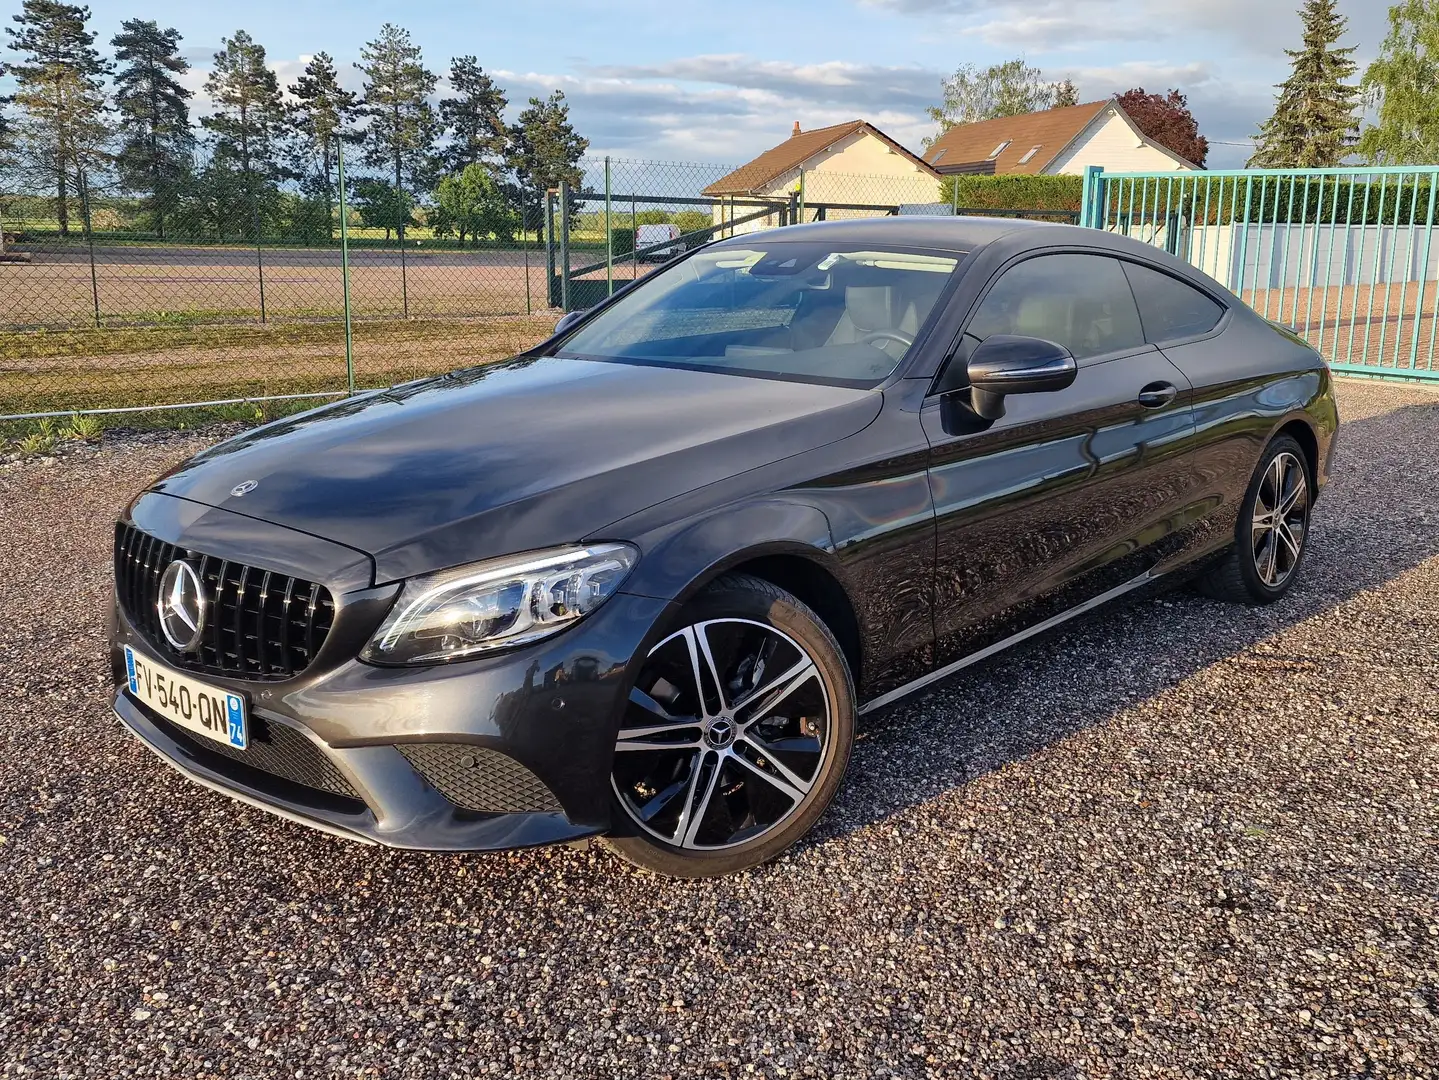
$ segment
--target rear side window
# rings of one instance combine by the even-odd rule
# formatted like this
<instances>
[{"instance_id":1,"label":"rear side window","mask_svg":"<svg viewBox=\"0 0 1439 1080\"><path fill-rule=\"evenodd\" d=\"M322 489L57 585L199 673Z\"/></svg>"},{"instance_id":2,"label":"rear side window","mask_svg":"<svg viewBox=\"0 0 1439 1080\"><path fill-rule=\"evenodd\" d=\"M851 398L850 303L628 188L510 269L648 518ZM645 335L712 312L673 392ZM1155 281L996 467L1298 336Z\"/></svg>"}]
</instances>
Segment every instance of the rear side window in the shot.
<instances>
[{"instance_id":1,"label":"rear side window","mask_svg":"<svg viewBox=\"0 0 1439 1080\"><path fill-rule=\"evenodd\" d=\"M1146 340L1154 344L1205 334L1216 326L1226 309L1199 290L1171 276L1137 264L1125 262L1123 266L1137 301Z\"/></svg>"},{"instance_id":2,"label":"rear side window","mask_svg":"<svg viewBox=\"0 0 1439 1080\"><path fill-rule=\"evenodd\" d=\"M1133 295L1118 260L1104 256L1077 254L1053 254L1029 259L1006 270L986 295L965 332L981 340L997 333L1040 338L1062 344L1078 360L1144 345L1144 339Z\"/></svg>"}]
</instances>

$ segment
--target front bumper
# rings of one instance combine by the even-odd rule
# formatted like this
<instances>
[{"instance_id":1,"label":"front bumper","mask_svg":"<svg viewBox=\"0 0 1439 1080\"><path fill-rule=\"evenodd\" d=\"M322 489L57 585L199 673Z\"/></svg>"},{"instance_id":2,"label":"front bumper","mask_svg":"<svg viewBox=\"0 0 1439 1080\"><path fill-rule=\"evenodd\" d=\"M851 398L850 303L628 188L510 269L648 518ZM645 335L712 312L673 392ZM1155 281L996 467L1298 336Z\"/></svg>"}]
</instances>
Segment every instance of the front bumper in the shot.
<instances>
[{"instance_id":1,"label":"front bumper","mask_svg":"<svg viewBox=\"0 0 1439 1080\"><path fill-rule=\"evenodd\" d=\"M253 753L214 745L167 722L129 694L122 647L127 645L162 665L178 667L140 633L117 605L113 609L111 663L117 689L113 708L123 725L170 765L192 780L273 813L349 839L418 850L500 850L569 841L605 832L610 825L610 768L615 736L634 671L668 612L669 602L621 593L577 626L527 648L472 661L424 668L381 668L322 654L310 670L283 682L260 682L190 672L212 685L247 696L252 721Z\"/></svg>"}]
</instances>

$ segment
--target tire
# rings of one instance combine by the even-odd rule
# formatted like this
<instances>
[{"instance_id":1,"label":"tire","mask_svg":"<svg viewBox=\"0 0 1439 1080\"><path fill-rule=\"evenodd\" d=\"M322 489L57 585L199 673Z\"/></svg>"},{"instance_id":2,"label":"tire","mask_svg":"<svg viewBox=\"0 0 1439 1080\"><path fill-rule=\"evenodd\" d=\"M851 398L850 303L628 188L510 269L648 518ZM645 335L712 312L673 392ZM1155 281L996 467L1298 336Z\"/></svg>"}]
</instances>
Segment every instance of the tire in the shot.
<instances>
[{"instance_id":1,"label":"tire","mask_svg":"<svg viewBox=\"0 0 1439 1080\"><path fill-rule=\"evenodd\" d=\"M1234 545L1195 584L1201 592L1216 599L1253 606L1270 604L1285 596L1299 576L1307 546L1314 489L1312 470L1302 446L1293 438L1282 434L1268 445L1253 476L1240 509ZM1273 506L1277 480L1284 502L1294 499L1292 512L1276 516ZM1282 528L1265 522L1282 522Z\"/></svg>"},{"instance_id":2,"label":"tire","mask_svg":"<svg viewBox=\"0 0 1439 1080\"><path fill-rule=\"evenodd\" d=\"M746 575L726 575L702 591L683 610L673 631L652 649L636 681L618 736L611 777L613 832L602 842L624 859L653 873L680 878L714 877L750 868L777 857L810 831L831 802L842 781L855 735L855 698L850 670L831 631L795 596L766 581Z\"/></svg>"}]
</instances>

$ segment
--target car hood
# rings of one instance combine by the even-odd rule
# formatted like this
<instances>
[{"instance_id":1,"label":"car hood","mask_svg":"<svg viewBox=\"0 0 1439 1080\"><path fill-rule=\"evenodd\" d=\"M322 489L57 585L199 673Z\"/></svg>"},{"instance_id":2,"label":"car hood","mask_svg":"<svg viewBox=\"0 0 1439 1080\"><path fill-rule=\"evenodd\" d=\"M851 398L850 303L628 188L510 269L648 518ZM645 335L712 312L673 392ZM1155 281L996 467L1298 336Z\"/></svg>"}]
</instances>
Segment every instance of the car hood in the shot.
<instances>
[{"instance_id":1,"label":"car hood","mask_svg":"<svg viewBox=\"0 0 1439 1080\"><path fill-rule=\"evenodd\" d=\"M255 429L205 451L157 482L156 490L295 529L365 551L375 559L377 583L490 557L602 536L603 527L679 494L853 434L876 418L883 398L877 391L660 367L555 358L521 358L353 398Z\"/></svg>"}]
</instances>

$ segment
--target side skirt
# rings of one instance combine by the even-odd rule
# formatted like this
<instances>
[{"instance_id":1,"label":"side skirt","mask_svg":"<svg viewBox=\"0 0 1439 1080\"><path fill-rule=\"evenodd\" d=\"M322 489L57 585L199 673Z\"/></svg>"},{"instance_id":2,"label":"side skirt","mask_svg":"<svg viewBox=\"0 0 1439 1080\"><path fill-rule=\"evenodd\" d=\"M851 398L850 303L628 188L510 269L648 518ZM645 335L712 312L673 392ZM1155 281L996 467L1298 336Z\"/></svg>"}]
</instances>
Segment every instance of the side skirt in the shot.
<instances>
[{"instance_id":1,"label":"side skirt","mask_svg":"<svg viewBox=\"0 0 1439 1080\"><path fill-rule=\"evenodd\" d=\"M856 712L859 716L886 706L950 675L1098 607L1109 601L1150 583L1163 575L1149 570L1136 577L1069 609L1014 634L886 693L862 705Z\"/></svg>"}]
</instances>

